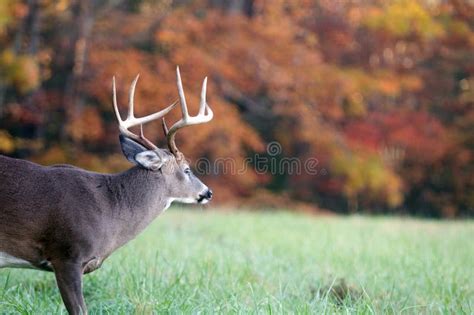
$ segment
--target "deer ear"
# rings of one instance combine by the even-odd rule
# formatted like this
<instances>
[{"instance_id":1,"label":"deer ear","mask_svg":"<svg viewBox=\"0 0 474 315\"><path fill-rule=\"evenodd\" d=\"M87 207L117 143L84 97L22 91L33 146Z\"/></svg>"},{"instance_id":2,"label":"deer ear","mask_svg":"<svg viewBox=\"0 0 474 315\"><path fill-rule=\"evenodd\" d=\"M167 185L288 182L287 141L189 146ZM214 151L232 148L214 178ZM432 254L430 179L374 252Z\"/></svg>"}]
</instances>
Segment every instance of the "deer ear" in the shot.
<instances>
[{"instance_id":1,"label":"deer ear","mask_svg":"<svg viewBox=\"0 0 474 315\"><path fill-rule=\"evenodd\" d=\"M168 160L169 158L167 154L163 151L159 149L157 150L151 150L145 151L138 153L135 157L135 163L145 168L150 170L155 171L159 170Z\"/></svg>"},{"instance_id":2,"label":"deer ear","mask_svg":"<svg viewBox=\"0 0 474 315\"><path fill-rule=\"evenodd\" d=\"M154 171L159 170L162 166L162 165L168 161L169 157L164 150L159 149L155 150L149 150L140 144L135 141L124 136L120 135L120 140L122 151L125 156L130 162L141 166L147 169Z\"/></svg>"},{"instance_id":3,"label":"deer ear","mask_svg":"<svg viewBox=\"0 0 474 315\"><path fill-rule=\"evenodd\" d=\"M135 141L128 138L122 135L119 136L122 151L124 155L127 159L129 161L132 163L136 164L135 157L138 153L143 152L149 150L143 146Z\"/></svg>"}]
</instances>

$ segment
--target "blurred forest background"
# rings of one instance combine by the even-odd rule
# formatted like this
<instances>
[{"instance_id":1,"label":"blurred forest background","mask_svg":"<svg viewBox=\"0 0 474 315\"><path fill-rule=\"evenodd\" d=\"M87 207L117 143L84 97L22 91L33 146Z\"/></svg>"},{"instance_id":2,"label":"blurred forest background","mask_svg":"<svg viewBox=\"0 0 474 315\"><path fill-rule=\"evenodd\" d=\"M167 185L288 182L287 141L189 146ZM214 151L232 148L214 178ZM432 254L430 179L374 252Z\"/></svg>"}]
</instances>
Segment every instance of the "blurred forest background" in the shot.
<instances>
[{"instance_id":1,"label":"blurred forest background","mask_svg":"<svg viewBox=\"0 0 474 315\"><path fill-rule=\"evenodd\" d=\"M339 212L400 213L438 217L474 216L474 2L465 0L303 0L297 1L265 0L1 0L0 5L0 153L45 164L70 163L101 172L118 172L130 166L119 150L117 126L111 103L111 78L117 75L120 104L127 104L129 84L137 73L141 74L135 99L137 114L146 114L168 105L177 98L174 69L179 64L192 113L197 108L200 86L204 76L209 75L208 100L216 115L211 123L179 132L179 148L193 161L203 156L211 159L234 158L238 166L257 153L264 154L267 142L278 141L283 148L278 157L317 158L325 174L259 174L251 169L243 174L216 172L201 177L215 190L216 203L261 207L318 208ZM148 137L164 146L160 123L145 126ZM179 118L180 112L175 110L168 121Z\"/></svg>"}]
</instances>

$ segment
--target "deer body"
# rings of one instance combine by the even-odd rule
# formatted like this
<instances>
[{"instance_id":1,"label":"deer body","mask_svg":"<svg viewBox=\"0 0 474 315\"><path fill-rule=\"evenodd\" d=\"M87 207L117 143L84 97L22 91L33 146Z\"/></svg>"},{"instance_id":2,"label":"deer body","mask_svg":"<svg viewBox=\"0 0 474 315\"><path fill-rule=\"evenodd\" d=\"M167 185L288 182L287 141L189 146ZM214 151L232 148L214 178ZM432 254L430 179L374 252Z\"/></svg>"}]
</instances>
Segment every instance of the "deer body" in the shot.
<instances>
[{"instance_id":1,"label":"deer body","mask_svg":"<svg viewBox=\"0 0 474 315\"><path fill-rule=\"evenodd\" d=\"M114 79L113 84L113 103L119 126L122 151L127 159L136 166L120 174L103 174L91 172L69 165L41 166L31 162L0 156L0 267L19 267L53 271L64 303L70 314L87 314L82 292L82 275L96 270L112 252L135 237L174 201L189 203L206 203L212 198L212 191L193 175L182 153L178 150L174 139L177 131L186 126L204 123L212 120L213 114L206 101L206 78L203 83L199 115L189 116L178 67L177 83L183 117L168 130L163 117L175 107L177 102L156 113L140 118L134 116L133 98L138 75L131 86L127 119L122 120L117 103ZM169 150L159 148L143 136L142 124L163 118L163 126L167 137ZM128 129L136 126L142 127L140 135L135 134Z\"/></svg>"},{"instance_id":2,"label":"deer body","mask_svg":"<svg viewBox=\"0 0 474 315\"><path fill-rule=\"evenodd\" d=\"M170 201L166 194L164 177L136 166L123 173L111 175L95 173L69 166L57 166L45 167L26 161L0 156L0 252L25 262L22 266L52 271L51 260L69 258L79 259L84 265L93 260L102 261L116 249L135 237L140 232L157 216L169 206ZM11 265L18 267L19 263L10 258ZM8 266L6 258L2 266Z\"/></svg>"}]
</instances>

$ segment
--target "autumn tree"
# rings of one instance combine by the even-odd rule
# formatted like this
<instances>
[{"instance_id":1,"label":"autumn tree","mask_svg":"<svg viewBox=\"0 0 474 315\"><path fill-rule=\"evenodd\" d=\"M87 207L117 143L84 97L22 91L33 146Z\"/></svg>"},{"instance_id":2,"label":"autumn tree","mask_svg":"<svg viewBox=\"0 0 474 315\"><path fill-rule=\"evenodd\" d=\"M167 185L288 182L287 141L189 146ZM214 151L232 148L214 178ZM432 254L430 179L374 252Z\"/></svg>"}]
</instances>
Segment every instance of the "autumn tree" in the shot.
<instances>
[{"instance_id":1,"label":"autumn tree","mask_svg":"<svg viewBox=\"0 0 474 315\"><path fill-rule=\"evenodd\" d=\"M203 158L221 163L207 164L206 179L215 188L218 202L266 207L271 206L325 208L340 212L406 212L434 216L474 215L473 137L474 67L474 7L467 2L455 0L437 2L421 0L320 1L204 0L180 1L121 0L117 1L33 1L5 0L0 6L0 151L14 156L27 157L45 164L67 162L100 171L120 171L128 166L118 151L116 122L111 109L111 78L115 75L118 82L120 103L125 104L130 81L140 72L136 101L138 114L150 113L176 100L174 66L180 65L191 111L197 109L199 87L204 74L209 76L209 100L216 117L212 124L183 131L179 138L180 146L193 161ZM316 172L258 172L255 163L255 156L271 157L277 161L315 161ZM148 136L164 146L160 124L152 124L145 129ZM265 152L265 144L275 141L282 146L275 156ZM180 117L177 110L168 117L171 122Z\"/></svg>"}]
</instances>

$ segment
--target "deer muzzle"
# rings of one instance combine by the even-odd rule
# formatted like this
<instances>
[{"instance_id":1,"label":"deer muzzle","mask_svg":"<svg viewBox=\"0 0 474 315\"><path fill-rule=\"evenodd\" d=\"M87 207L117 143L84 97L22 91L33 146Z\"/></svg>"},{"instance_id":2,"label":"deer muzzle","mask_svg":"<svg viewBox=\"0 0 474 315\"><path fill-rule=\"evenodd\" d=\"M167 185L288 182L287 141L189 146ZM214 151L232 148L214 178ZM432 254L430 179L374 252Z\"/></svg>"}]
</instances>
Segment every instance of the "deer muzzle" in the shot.
<instances>
[{"instance_id":1,"label":"deer muzzle","mask_svg":"<svg viewBox=\"0 0 474 315\"><path fill-rule=\"evenodd\" d=\"M200 194L198 199L198 203L202 203L203 204L209 202L212 198L213 193L212 190L208 189L204 192L205 193Z\"/></svg>"}]
</instances>

